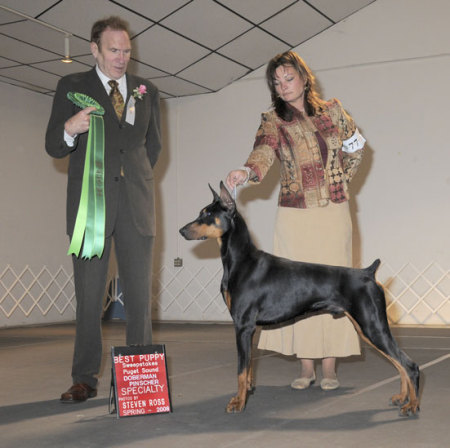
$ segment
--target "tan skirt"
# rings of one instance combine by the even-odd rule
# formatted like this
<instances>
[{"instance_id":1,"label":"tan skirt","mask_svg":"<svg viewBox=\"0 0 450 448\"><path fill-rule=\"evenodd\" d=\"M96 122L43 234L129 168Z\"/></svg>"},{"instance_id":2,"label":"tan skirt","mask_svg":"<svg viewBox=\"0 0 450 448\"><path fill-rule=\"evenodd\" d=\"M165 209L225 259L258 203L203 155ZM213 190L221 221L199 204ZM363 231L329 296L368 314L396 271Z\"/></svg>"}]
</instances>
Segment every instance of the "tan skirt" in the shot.
<instances>
[{"instance_id":1,"label":"tan skirt","mask_svg":"<svg viewBox=\"0 0 450 448\"><path fill-rule=\"evenodd\" d=\"M348 203L335 204L330 202L328 206L306 209L278 207L275 226L273 254L295 260L333 265L352 266L352 226ZM344 357L360 354L359 338L352 324L346 316L335 318L328 314L321 314L299 320L292 324L273 327L262 329L259 341L258 348L277 352L287 355L295 354L298 358L317 359L328 357Z\"/></svg>"}]
</instances>

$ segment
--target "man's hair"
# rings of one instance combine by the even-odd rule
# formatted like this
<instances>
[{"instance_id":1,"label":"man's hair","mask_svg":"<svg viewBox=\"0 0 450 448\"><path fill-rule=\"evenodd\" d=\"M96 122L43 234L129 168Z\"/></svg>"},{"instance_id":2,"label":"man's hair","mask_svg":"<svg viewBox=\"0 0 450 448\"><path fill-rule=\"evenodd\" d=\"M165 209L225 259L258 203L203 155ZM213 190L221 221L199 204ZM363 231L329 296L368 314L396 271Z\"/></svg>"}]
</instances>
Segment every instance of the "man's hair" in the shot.
<instances>
[{"instance_id":1,"label":"man's hair","mask_svg":"<svg viewBox=\"0 0 450 448\"><path fill-rule=\"evenodd\" d=\"M115 31L125 31L130 37L130 33L128 23L124 20L117 16L110 16L110 17L96 21L93 25L91 31L91 42L96 43L100 50L100 39L103 32L108 28Z\"/></svg>"}]
</instances>

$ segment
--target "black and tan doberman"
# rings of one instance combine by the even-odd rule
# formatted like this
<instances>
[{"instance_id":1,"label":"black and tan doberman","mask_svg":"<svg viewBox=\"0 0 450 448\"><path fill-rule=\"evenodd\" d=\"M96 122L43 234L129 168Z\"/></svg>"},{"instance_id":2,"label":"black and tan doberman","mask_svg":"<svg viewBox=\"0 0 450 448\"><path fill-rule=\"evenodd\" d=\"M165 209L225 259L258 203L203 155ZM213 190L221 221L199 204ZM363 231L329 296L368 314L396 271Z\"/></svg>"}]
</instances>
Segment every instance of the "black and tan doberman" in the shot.
<instances>
[{"instance_id":1,"label":"black and tan doberman","mask_svg":"<svg viewBox=\"0 0 450 448\"><path fill-rule=\"evenodd\" d=\"M253 379L251 365L251 355L252 339L257 325L281 323L310 312L325 312L334 315L346 315L352 322L361 338L383 355L396 367L400 374L401 392L391 397L391 403L400 407L400 414L407 416L419 412L419 367L399 347L392 335L388 324L384 291L375 279L375 273L381 261L376 260L369 268L361 269L297 262L275 256L257 249L252 242L245 221L237 210L235 202L222 182L220 196L210 187L214 197L213 202L201 210L197 219L179 230L186 240L218 239L223 265L223 276L221 284L221 292L231 315L235 327L238 357L238 392L229 402L226 409L230 414L244 410L249 393L253 391Z\"/></svg>"}]
</instances>

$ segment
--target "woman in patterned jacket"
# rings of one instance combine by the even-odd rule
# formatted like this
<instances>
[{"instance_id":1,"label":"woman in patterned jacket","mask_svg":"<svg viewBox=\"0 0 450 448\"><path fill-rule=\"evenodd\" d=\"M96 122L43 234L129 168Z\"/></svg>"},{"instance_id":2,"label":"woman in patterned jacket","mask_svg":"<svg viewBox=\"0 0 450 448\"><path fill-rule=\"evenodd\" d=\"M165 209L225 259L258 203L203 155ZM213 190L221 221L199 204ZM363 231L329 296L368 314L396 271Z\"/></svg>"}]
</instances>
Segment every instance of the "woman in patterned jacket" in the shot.
<instances>
[{"instance_id":1,"label":"woman in patterned jacket","mask_svg":"<svg viewBox=\"0 0 450 448\"><path fill-rule=\"evenodd\" d=\"M263 114L252 151L243 167L230 172L227 177L227 185L231 189L238 185L261 182L276 158L280 160L280 189L275 225L273 251L275 255L300 261L345 266L352 266L352 226L348 202L349 196L348 185L360 164L365 140L358 131L353 120L345 111L338 100L323 101L315 89L315 77L304 61L294 52L289 51L274 57L269 63L266 72L266 80L271 94L273 109ZM322 379L320 384L323 390L336 389L339 385L336 374L336 358L360 354L359 340L356 332L347 317L334 318L328 314L320 314L286 324L262 329L258 348L295 356L301 359L301 375L290 384L294 389L306 389L316 380L315 359L322 359Z\"/></svg>"}]
</instances>

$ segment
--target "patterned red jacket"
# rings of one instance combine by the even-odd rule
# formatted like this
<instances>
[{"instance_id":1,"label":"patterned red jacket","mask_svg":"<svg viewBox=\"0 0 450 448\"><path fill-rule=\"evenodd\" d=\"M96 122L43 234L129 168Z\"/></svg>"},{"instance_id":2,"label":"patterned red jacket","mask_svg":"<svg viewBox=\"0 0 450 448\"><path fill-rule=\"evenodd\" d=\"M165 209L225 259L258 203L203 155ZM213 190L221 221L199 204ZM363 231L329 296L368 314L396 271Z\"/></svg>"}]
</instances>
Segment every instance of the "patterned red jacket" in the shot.
<instances>
[{"instance_id":1,"label":"patterned red jacket","mask_svg":"<svg viewBox=\"0 0 450 448\"><path fill-rule=\"evenodd\" d=\"M253 149L245 165L251 170L249 180L253 183L260 183L277 157L280 161L280 175L281 187L279 195L279 206L301 208L326 206L330 200L335 203L343 202L349 199L348 186L361 161L365 139L359 133L353 120L345 111L337 98L327 102L324 110L318 115L308 118L295 109L292 121L287 122L278 117L273 110L262 114L261 124L257 132Z\"/></svg>"}]
</instances>

